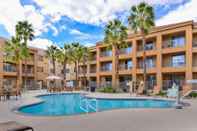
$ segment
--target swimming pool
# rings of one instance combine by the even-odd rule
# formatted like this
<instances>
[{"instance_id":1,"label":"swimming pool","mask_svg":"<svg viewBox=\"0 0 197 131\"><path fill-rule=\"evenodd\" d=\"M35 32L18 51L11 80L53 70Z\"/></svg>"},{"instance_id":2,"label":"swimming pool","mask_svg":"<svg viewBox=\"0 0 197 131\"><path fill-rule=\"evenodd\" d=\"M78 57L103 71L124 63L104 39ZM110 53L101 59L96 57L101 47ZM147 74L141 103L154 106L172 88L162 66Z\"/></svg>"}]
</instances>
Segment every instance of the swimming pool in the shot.
<instances>
[{"instance_id":1,"label":"swimming pool","mask_svg":"<svg viewBox=\"0 0 197 131\"><path fill-rule=\"evenodd\" d=\"M74 93L73 94L69 93L65 94L54 94L38 96L39 98L43 100L43 102L31 105L21 107L18 111L27 114L38 116L54 116L69 115L73 115L86 113L91 112L102 111L115 109L126 108L170 108L174 105L174 101L161 100L147 99L110 99L98 98L96 99L84 97L83 95Z\"/></svg>"}]
</instances>

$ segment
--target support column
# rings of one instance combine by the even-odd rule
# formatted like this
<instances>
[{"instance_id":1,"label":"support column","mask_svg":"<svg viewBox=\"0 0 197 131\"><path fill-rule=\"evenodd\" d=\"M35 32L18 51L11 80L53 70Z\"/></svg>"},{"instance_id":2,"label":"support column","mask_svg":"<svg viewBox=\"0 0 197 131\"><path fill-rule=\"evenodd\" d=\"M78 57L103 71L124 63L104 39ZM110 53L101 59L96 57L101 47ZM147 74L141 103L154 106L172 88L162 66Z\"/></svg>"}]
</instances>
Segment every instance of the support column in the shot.
<instances>
[{"instance_id":1,"label":"support column","mask_svg":"<svg viewBox=\"0 0 197 131\"><path fill-rule=\"evenodd\" d=\"M100 50L99 46L96 46L96 54L97 52L96 57L96 78L97 88L101 87L100 86L100 73L99 75L100 69Z\"/></svg>"},{"instance_id":2,"label":"support column","mask_svg":"<svg viewBox=\"0 0 197 131\"><path fill-rule=\"evenodd\" d=\"M119 84L119 79L116 79L116 66L117 66L115 62L116 57L115 54L116 50L115 52L115 48L112 48L112 87L114 88L118 88L114 86L116 86L116 82L118 86Z\"/></svg>"},{"instance_id":3,"label":"support column","mask_svg":"<svg viewBox=\"0 0 197 131\"><path fill-rule=\"evenodd\" d=\"M157 54L156 62L157 68L157 90L159 90L157 91L162 90L162 36L163 35L159 34L158 33L156 42Z\"/></svg>"},{"instance_id":4,"label":"support column","mask_svg":"<svg viewBox=\"0 0 197 131\"><path fill-rule=\"evenodd\" d=\"M188 26L185 33L186 35L185 34L186 38L185 42L186 44L186 54L185 58L186 60L186 64L185 68L186 66L185 80L191 80L192 78L192 26ZM190 89L191 86L192 85L188 85Z\"/></svg>"}]
</instances>

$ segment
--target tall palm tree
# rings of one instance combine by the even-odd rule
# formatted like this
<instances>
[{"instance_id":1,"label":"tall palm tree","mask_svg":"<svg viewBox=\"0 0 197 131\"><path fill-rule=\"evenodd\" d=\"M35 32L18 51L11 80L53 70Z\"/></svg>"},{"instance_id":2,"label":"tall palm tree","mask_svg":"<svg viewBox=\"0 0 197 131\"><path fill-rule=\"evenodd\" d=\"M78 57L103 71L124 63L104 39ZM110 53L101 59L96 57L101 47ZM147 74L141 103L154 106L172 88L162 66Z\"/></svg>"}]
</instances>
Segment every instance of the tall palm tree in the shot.
<instances>
[{"instance_id":1,"label":"tall palm tree","mask_svg":"<svg viewBox=\"0 0 197 131\"><path fill-rule=\"evenodd\" d=\"M78 43L72 43L71 46L71 58L70 56L71 60L72 61L73 61L75 68L74 66L75 71L76 83L76 87L80 86L78 85L79 79L78 73L79 71L79 64L83 57L83 46Z\"/></svg>"},{"instance_id":2,"label":"tall palm tree","mask_svg":"<svg viewBox=\"0 0 197 131\"><path fill-rule=\"evenodd\" d=\"M70 60L71 46L70 44L64 44L64 47L59 50L58 51L58 60L61 64L62 62L63 67L64 81L64 85L66 85L66 73L67 65Z\"/></svg>"},{"instance_id":3,"label":"tall palm tree","mask_svg":"<svg viewBox=\"0 0 197 131\"><path fill-rule=\"evenodd\" d=\"M53 75L56 75L56 64L57 58L58 48L56 46L52 45L50 46L49 46L46 52L48 57L51 59L53 67L53 72L52 70Z\"/></svg>"},{"instance_id":4,"label":"tall palm tree","mask_svg":"<svg viewBox=\"0 0 197 131\"><path fill-rule=\"evenodd\" d=\"M88 61L90 57L90 53L88 48L84 46L82 48L82 59L81 59L83 66L86 66ZM87 72L83 71L83 75L85 88L87 88L88 84L87 75L86 77Z\"/></svg>"},{"instance_id":5,"label":"tall palm tree","mask_svg":"<svg viewBox=\"0 0 197 131\"><path fill-rule=\"evenodd\" d=\"M115 83L114 88L116 89L118 86L118 81L117 83L119 76L119 66L118 68L119 60L119 49L125 46L126 45L126 41L124 40L126 40L128 35L127 33L127 29L121 22L121 21L115 19L115 20L109 22L106 27L105 29L105 33L104 44L108 45L108 47L112 47L115 51L115 62L114 60L115 64Z\"/></svg>"},{"instance_id":6,"label":"tall palm tree","mask_svg":"<svg viewBox=\"0 0 197 131\"><path fill-rule=\"evenodd\" d=\"M19 21L16 26L16 35L19 37L20 41L21 44L25 46L24 47L22 51L25 62L25 67L24 72L25 70L24 84L24 88L26 89L27 73L27 60L30 56L28 47L27 46L27 42L33 40L34 36L34 32L32 24L28 23L28 21Z\"/></svg>"},{"instance_id":7,"label":"tall palm tree","mask_svg":"<svg viewBox=\"0 0 197 131\"><path fill-rule=\"evenodd\" d=\"M140 32L142 36L143 52L143 74L145 90L145 93L147 93L146 75L146 54L145 50L146 46L146 36L154 25L155 25L154 20L154 14L153 7L148 4L144 2L143 2L136 6L132 6L130 12L130 16L128 17L128 21L131 28L133 30L136 32Z\"/></svg>"},{"instance_id":8,"label":"tall palm tree","mask_svg":"<svg viewBox=\"0 0 197 131\"><path fill-rule=\"evenodd\" d=\"M17 78L16 83L16 87L19 91L21 87L21 79L20 66L21 61L24 57L23 56L23 51L22 51L24 47L25 46L21 45L19 37L15 36L17 37L12 37L11 40L7 41L4 48L6 55L6 62L13 63L17 64L16 65Z\"/></svg>"}]
</instances>

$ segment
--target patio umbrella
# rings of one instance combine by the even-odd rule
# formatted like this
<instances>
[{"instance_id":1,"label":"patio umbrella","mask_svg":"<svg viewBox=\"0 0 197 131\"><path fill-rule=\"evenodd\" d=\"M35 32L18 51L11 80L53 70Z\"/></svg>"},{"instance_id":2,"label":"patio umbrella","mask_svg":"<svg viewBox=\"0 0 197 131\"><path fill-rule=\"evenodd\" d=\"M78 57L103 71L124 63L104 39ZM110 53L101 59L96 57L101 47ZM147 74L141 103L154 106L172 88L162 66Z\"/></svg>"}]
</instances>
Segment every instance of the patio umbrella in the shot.
<instances>
[{"instance_id":1,"label":"patio umbrella","mask_svg":"<svg viewBox=\"0 0 197 131\"><path fill-rule=\"evenodd\" d=\"M53 75L51 76L46 77L47 80L62 80L62 78L58 76Z\"/></svg>"}]
</instances>

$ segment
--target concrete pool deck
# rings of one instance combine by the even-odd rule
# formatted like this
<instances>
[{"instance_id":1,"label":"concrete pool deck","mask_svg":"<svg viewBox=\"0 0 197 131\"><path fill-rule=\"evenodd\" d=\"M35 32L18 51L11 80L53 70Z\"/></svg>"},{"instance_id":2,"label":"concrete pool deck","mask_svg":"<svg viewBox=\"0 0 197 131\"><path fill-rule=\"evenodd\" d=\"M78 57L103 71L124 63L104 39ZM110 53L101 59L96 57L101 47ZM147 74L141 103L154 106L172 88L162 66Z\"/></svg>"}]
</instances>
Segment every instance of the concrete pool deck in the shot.
<instances>
[{"instance_id":1,"label":"concrete pool deck","mask_svg":"<svg viewBox=\"0 0 197 131\"><path fill-rule=\"evenodd\" d=\"M25 93L22 98L17 101L16 100L4 101L0 101L0 122L3 122L13 120L32 126L36 131L146 131L190 131L197 131L197 100L185 100L192 105L181 110L177 110L172 108L170 109L121 109L87 114L72 116L50 117L39 117L23 115L18 113L13 112L10 110L17 106L37 102L39 102L39 99L32 97L40 94L46 94L45 90L40 92L35 92ZM103 96L111 98L111 97L116 98L123 97L125 98L130 97L129 94L101 94L95 93L90 96Z\"/></svg>"}]
</instances>

